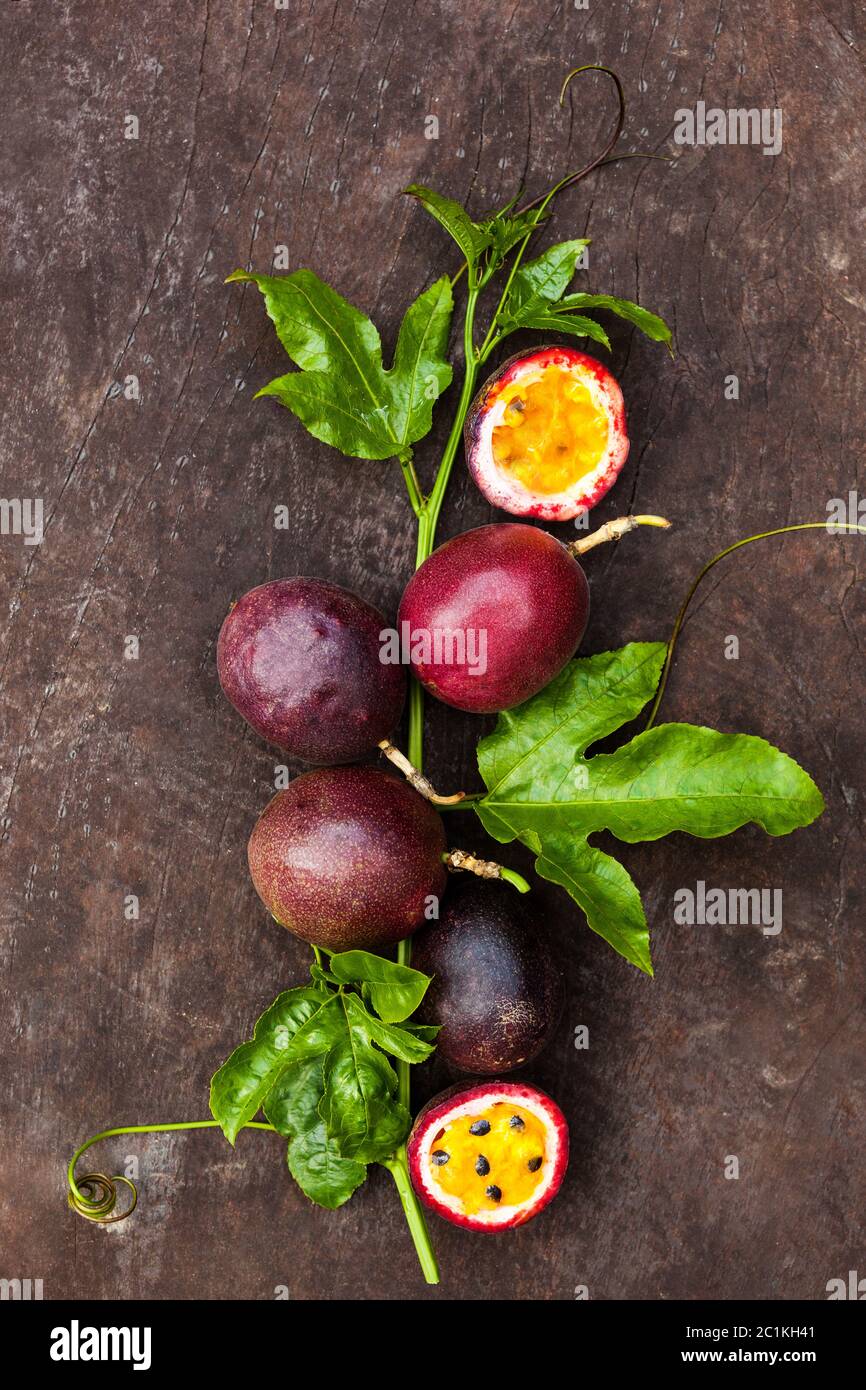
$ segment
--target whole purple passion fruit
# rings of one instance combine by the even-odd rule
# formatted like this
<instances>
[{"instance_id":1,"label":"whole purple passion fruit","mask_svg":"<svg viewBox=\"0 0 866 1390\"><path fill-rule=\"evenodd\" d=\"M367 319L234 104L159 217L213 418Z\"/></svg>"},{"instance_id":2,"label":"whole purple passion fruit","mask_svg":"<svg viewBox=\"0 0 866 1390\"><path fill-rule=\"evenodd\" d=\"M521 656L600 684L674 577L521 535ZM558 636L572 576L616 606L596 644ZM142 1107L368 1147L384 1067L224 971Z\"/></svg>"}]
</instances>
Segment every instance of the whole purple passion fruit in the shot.
<instances>
[{"instance_id":1,"label":"whole purple passion fruit","mask_svg":"<svg viewBox=\"0 0 866 1390\"><path fill-rule=\"evenodd\" d=\"M437 548L410 579L401 601L398 620L415 676L433 696L459 709L477 713L499 712L522 703L547 685L575 653L585 630L589 613L589 586L580 564L556 538L544 531L519 522L487 525L456 536Z\"/></svg>"},{"instance_id":2,"label":"whole purple passion fruit","mask_svg":"<svg viewBox=\"0 0 866 1390\"><path fill-rule=\"evenodd\" d=\"M381 635L387 624L382 614L355 594L327 581L304 577L275 580L252 589L233 605L220 630L217 649L218 676L227 698L260 736L293 756L310 763L331 764L353 761L374 748L398 724L405 699L406 679L402 666L381 660Z\"/></svg>"},{"instance_id":3,"label":"whole purple passion fruit","mask_svg":"<svg viewBox=\"0 0 866 1390\"><path fill-rule=\"evenodd\" d=\"M442 819L433 806L407 784L374 767L354 766L315 769L296 778L267 805L254 828L248 844L249 868L257 893L275 920L305 941L335 950L383 946L406 938L421 926L431 899L443 895L447 875L443 860L447 840Z\"/></svg>"},{"instance_id":4,"label":"whole purple passion fruit","mask_svg":"<svg viewBox=\"0 0 866 1390\"><path fill-rule=\"evenodd\" d=\"M540 923L509 884L472 878L451 883L439 920L428 922L413 940L412 966L433 977L418 1014L419 1022L441 1025L437 1040L437 1053L458 1070L479 1074L503 1074L533 1059L545 1045L559 1021L563 1002L563 980Z\"/></svg>"}]
</instances>

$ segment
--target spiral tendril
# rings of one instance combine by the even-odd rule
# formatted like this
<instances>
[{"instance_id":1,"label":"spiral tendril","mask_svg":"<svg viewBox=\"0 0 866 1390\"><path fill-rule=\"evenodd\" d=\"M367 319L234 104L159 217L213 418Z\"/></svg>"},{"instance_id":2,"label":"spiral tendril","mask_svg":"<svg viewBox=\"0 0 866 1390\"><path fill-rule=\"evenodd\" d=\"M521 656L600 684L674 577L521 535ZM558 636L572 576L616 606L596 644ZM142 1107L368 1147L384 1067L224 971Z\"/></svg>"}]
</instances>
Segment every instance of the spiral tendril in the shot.
<instances>
[{"instance_id":1,"label":"spiral tendril","mask_svg":"<svg viewBox=\"0 0 866 1390\"><path fill-rule=\"evenodd\" d=\"M69 1207L86 1219L101 1224L109 1224L125 1220L136 1207L138 1198L137 1190L132 1180L123 1175L110 1176L95 1172L83 1175L78 1181L74 1190L70 1187L67 1197ZM116 1212L118 1182L124 1184L131 1194L130 1204L123 1210Z\"/></svg>"},{"instance_id":2,"label":"spiral tendril","mask_svg":"<svg viewBox=\"0 0 866 1390\"><path fill-rule=\"evenodd\" d=\"M88 1173L75 1180L75 1166L82 1155L93 1145L105 1139L126 1134L155 1133L220 1127L217 1120L119 1127L101 1132L89 1139L76 1150L67 1168L67 1200L69 1208L86 1219L101 1225L111 1224L126 1219L136 1207L138 1199L137 1187L129 1177L119 1174L112 1176L99 1172ZM117 1211L117 1183L123 1184L131 1194L129 1205L121 1211ZM240 1128L277 1132L270 1123L251 1121Z\"/></svg>"}]
</instances>

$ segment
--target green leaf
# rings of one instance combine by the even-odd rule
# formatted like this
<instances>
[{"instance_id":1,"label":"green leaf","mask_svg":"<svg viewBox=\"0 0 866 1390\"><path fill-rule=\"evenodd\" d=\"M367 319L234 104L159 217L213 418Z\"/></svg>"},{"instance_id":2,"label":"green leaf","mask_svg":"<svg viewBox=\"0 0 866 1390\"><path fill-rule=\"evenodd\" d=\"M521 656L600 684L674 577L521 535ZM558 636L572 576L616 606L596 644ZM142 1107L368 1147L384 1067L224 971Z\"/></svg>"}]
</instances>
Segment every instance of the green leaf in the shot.
<instances>
[{"instance_id":1,"label":"green leaf","mask_svg":"<svg viewBox=\"0 0 866 1390\"><path fill-rule=\"evenodd\" d=\"M395 457L399 452L396 438L386 425L384 411L377 416L369 407L369 403L346 382L324 373L294 372L273 380L256 393L256 397L273 396L294 413L312 436L349 456L367 459L383 459Z\"/></svg>"},{"instance_id":2,"label":"green leaf","mask_svg":"<svg viewBox=\"0 0 866 1390\"><path fill-rule=\"evenodd\" d=\"M310 966L310 974L311 978L315 983L323 986L327 989L331 985L340 983L333 974L321 966L314 960Z\"/></svg>"},{"instance_id":3,"label":"green leaf","mask_svg":"<svg viewBox=\"0 0 866 1390\"><path fill-rule=\"evenodd\" d=\"M606 829L625 842L653 840L677 830L704 838L725 835L751 821L776 836L809 824L823 811L823 797L809 776L789 757L760 738L682 724L661 725L639 734L614 753L587 757L588 748L635 717L652 696L667 652L664 644L631 644L622 649L571 662L546 689L522 706L500 715L495 731L479 744L477 761L489 792L474 807L490 835L504 843L518 838L537 854L540 874L564 886L585 911L590 926L631 962L651 974L646 921L635 886L620 864L586 842L593 833Z\"/></svg>"},{"instance_id":4,"label":"green leaf","mask_svg":"<svg viewBox=\"0 0 866 1390\"><path fill-rule=\"evenodd\" d=\"M310 1200L325 1208L335 1209L343 1205L366 1180L367 1168L365 1163L343 1157L334 1141L328 1137L324 1122L320 1120L314 1128L290 1142L287 1148L287 1165L292 1176Z\"/></svg>"},{"instance_id":5,"label":"green leaf","mask_svg":"<svg viewBox=\"0 0 866 1390\"><path fill-rule=\"evenodd\" d=\"M549 248L537 258L520 266L515 274L503 312L506 318L525 324L524 313L531 314L558 300L564 292L574 275L577 261L584 248L591 243L585 239L578 239L557 244Z\"/></svg>"},{"instance_id":6,"label":"green leaf","mask_svg":"<svg viewBox=\"0 0 866 1390\"><path fill-rule=\"evenodd\" d=\"M290 1065L285 1069L271 1090L263 1106L266 1118L282 1136L291 1139L308 1132L320 1122L319 1107L324 1088L323 1069L324 1057L320 1056Z\"/></svg>"},{"instance_id":7,"label":"green leaf","mask_svg":"<svg viewBox=\"0 0 866 1390\"><path fill-rule=\"evenodd\" d=\"M434 1050L433 1045L411 1031L399 1026L390 1024L378 1019L368 1012L359 998L354 995L343 996L351 1028L355 1028L369 1041L373 1041L386 1051L406 1062L416 1064L425 1061Z\"/></svg>"},{"instance_id":8,"label":"green leaf","mask_svg":"<svg viewBox=\"0 0 866 1390\"><path fill-rule=\"evenodd\" d=\"M654 341L664 342L670 349L672 338L671 330L661 318L630 301L603 294L576 293L561 299L557 307L557 317L560 311L582 310L588 308L605 308L638 327L647 336Z\"/></svg>"},{"instance_id":9,"label":"green leaf","mask_svg":"<svg viewBox=\"0 0 866 1390\"><path fill-rule=\"evenodd\" d=\"M240 1045L211 1079L210 1109L232 1146L241 1129L256 1115L284 1071L295 1062L320 1055L328 1050L339 1035L341 1023L337 998L315 987L302 987L283 992L256 1022L253 1039Z\"/></svg>"},{"instance_id":10,"label":"green leaf","mask_svg":"<svg viewBox=\"0 0 866 1390\"><path fill-rule=\"evenodd\" d=\"M431 978L416 970L364 951L354 950L331 956L330 970L334 978L343 983L363 983L367 985L371 1004L382 1019L389 1023L398 1023L406 1019L418 1008L430 983Z\"/></svg>"},{"instance_id":11,"label":"green leaf","mask_svg":"<svg viewBox=\"0 0 866 1390\"><path fill-rule=\"evenodd\" d=\"M435 1044L438 1035L441 1030L442 1025L425 1025L413 1023L404 1023L402 1026L402 1031L431 1044Z\"/></svg>"},{"instance_id":12,"label":"green leaf","mask_svg":"<svg viewBox=\"0 0 866 1390\"><path fill-rule=\"evenodd\" d=\"M529 235L545 222L550 215L549 210L534 208L516 213L513 217L507 215L508 209L503 210L480 224L492 237L492 252L497 262L501 262L512 247Z\"/></svg>"},{"instance_id":13,"label":"green leaf","mask_svg":"<svg viewBox=\"0 0 866 1390\"><path fill-rule=\"evenodd\" d=\"M426 290L407 310L400 328L392 368L383 368L381 342L374 324L311 271L304 269L278 277L235 271L228 280L256 283L264 297L266 310L289 357L301 370L274 379L256 394L273 396L295 413L312 435L351 456L374 459L411 457L411 446L431 428L433 403L451 381L451 368L446 356L453 302L450 279L445 275Z\"/></svg>"},{"instance_id":14,"label":"green leaf","mask_svg":"<svg viewBox=\"0 0 866 1390\"><path fill-rule=\"evenodd\" d=\"M313 985L283 992L256 1022L253 1038L237 1048L214 1076L211 1087L211 1110L232 1145L240 1131L262 1108L273 1127L288 1139L288 1170L311 1200L331 1209L342 1205L365 1179L365 1165L388 1158L406 1137L412 1118L397 1097L398 1080L385 1051L408 1063L422 1062L431 1054L438 1029L398 1025L417 1006L430 981L423 974L359 950L330 955L329 970L312 963ZM383 1017L373 1016L357 994L345 992L345 984L360 984ZM329 988L333 981L342 993Z\"/></svg>"},{"instance_id":15,"label":"green leaf","mask_svg":"<svg viewBox=\"0 0 866 1390\"><path fill-rule=\"evenodd\" d=\"M328 1136L325 1124L318 1113L324 1092L324 1070L322 1057L290 1066L282 1075L269 1095L265 1105L266 1118L279 1132L290 1140L287 1150L287 1162L290 1173L308 1197L317 1204L330 1209L340 1207L366 1179L366 1165L342 1156L336 1143Z\"/></svg>"},{"instance_id":16,"label":"green leaf","mask_svg":"<svg viewBox=\"0 0 866 1390\"><path fill-rule=\"evenodd\" d=\"M577 260L589 241L582 239L555 244L534 260L520 267L516 273L503 310L499 338L505 337L520 327L567 333L590 338L610 348L608 335L595 320L585 316L559 314L560 298L574 275Z\"/></svg>"},{"instance_id":17,"label":"green leaf","mask_svg":"<svg viewBox=\"0 0 866 1390\"><path fill-rule=\"evenodd\" d=\"M404 193L416 199L440 224L458 245L470 269L474 267L481 255L494 239L488 228L474 222L461 204L422 185L412 184L405 189Z\"/></svg>"},{"instance_id":18,"label":"green leaf","mask_svg":"<svg viewBox=\"0 0 866 1390\"><path fill-rule=\"evenodd\" d=\"M453 305L453 293L449 277L443 276L419 296L406 312L399 331L393 366L384 376L390 404L389 417L398 439L401 455L410 453L408 446L428 433L431 428L433 403L451 382L452 369L446 358Z\"/></svg>"},{"instance_id":19,"label":"green leaf","mask_svg":"<svg viewBox=\"0 0 866 1390\"><path fill-rule=\"evenodd\" d=\"M390 1155L406 1137L411 1123L409 1112L396 1098L397 1076L387 1058L370 1044L368 1029L360 1023L355 1012L355 996L344 995L339 998L344 1010L346 1027L344 1035L327 1054L324 1066L324 1092L320 1107L320 1114L341 1155L365 1163L376 1162ZM357 1001L357 1009L362 1012L363 1006Z\"/></svg>"},{"instance_id":20,"label":"green leaf","mask_svg":"<svg viewBox=\"0 0 866 1390\"><path fill-rule=\"evenodd\" d=\"M523 316L515 327L532 328L547 331L569 333L581 337L587 337L599 342L609 349L610 343L607 334L597 322L587 316L562 315L558 313L541 311ZM508 332L515 331L510 326Z\"/></svg>"}]
</instances>

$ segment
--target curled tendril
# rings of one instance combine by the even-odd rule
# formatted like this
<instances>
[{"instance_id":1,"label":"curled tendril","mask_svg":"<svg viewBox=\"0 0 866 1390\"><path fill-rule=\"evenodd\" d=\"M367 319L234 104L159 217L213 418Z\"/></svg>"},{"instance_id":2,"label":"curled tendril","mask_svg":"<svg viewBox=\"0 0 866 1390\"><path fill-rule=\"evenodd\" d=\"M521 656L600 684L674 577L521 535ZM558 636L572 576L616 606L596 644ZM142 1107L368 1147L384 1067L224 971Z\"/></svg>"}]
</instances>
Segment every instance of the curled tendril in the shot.
<instances>
[{"instance_id":1,"label":"curled tendril","mask_svg":"<svg viewBox=\"0 0 866 1390\"><path fill-rule=\"evenodd\" d=\"M101 1224L109 1224L126 1219L136 1207L138 1198L137 1190L132 1180L123 1175L109 1175L94 1172L83 1175L74 1187L70 1186L67 1198L70 1208L86 1219ZM123 1211L115 1212L118 1182L124 1184L131 1193L130 1203Z\"/></svg>"},{"instance_id":2,"label":"curled tendril","mask_svg":"<svg viewBox=\"0 0 866 1390\"><path fill-rule=\"evenodd\" d=\"M151 1133L213 1128L220 1128L216 1120L119 1127L100 1132L86 1141L74 1153L67 1170L67 1205L79 1215L98 1224L105 1225L126 1219L136 1207L138 1199L137 1189L131 1179L123 1175L110 1176L99 1172L89 1172L76 1181L74 1168L82 1155L93 1145L105 1139L126 1134ZM121 1211L117 1211L117 1183L123 1184L131 1195L129 1205ZM242 1127L276 1133L274 1127L269 1123L251 1121Z\"/></svg>"},{"instance_id":3,"label":"curled tendril","mask_svg":"<svg viewBox=\"0 0 866 1390\"><path fill-rule=\"evenodd\" d=\"M606 66L595 64L586 64L571 70L564 79L559 98L560 107L564 104L565 94L573 78L587 71L596 71L605 73L611 78L616 87L619 105L617 117L613 132L601 152L582 168L564 177L547 193L521 206L520 213L539 205L543 207L565 188L582 179L608 159L619 140L624 126L626 110L625 97L621 81L616 72Z\"/></svg>"},{"instance_id":4,"label":"curled tendril","mask_svg":"<svg viewBox=\"0 0 866 1390\"><path fill-rule=\"evenodd\" d=\"M625 96L620 78L614 70L599 64L586 64L570 70L564 79L559 96L559 104L563 107L566 92L572 80L577 76L587 72L600 72L609 76L615 84L618 100L618 113L612 133L603 149L587 164L563 178L546 193L521 206L520 213L537 206L544 207L565 188L583 179L597 168L626 159L635 158L656 159L671 162L670 156L639 152L631 154L612 155L624 128L626 112Z\"/></svg>"},{"instance_id":5,"label":"curled tendril","mask_svg":"<svg viewBox=\"0 0 866 1390\"><path fill-rule=\"evenodd\" d=\"M823 530L831 534L866 533L866 525L849 522L836 522L825 520L820 522L799 523L785 526L744 538L727 547L705 564L692 584L678 612L672 633L667 645L666 657L661 676L645 727L649 729L655 722L666 688L676 646L688 609L697 590L708 573L722 560L739 549L756 542L795 532L810 530Z\"/></svg>"}]
</instances>

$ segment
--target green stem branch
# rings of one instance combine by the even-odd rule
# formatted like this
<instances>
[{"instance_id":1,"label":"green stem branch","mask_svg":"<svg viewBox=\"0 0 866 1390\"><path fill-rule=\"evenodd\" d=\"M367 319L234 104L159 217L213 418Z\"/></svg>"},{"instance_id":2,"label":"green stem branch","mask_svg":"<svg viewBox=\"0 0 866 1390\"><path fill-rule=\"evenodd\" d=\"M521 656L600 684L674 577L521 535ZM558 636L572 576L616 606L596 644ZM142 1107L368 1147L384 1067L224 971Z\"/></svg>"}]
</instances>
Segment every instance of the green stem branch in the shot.
<instances>
[{"instance_id":1,"label":"green stem branch","mask_svg":"<svg viewBox=\"0 0 866 1390\"><path fill-rule=\"evenodd\" d=\"M424 503L420 486L411 456L399 460L411 507L416 517L420 518Z\"/></svg>"},{"instance_id":2,"label":"green stem branch","mask_svg":"<svg viewBox=\"0 0 866 1390\"><path fill-rule=\"evenodd\" d=\"M382 1165L391 1173L398 1191L406 1219L426 1282L431 1285L439 1284L439 1271L422 1210L410 1181L405 1145L401 1147L393 1159L385 1160Z\"/></svg>"},{"instance_id":3,"label":"green stem branch","mask_svg":"<svg viewBox=\"0 0 866 1390\"><path fill-rule=\"evenodd\" d=\"M473 396L478 365L478 356L474 341L474 320L479 291L477 286L471 284L467 295L463 335L464 357L464 377L457 409L430 494L415 511L418 521L415 567L420 567L432 552L440 513L448 483L461 440L464 422ZM406 1148L404 1144L386 1164L398 1188L406 1217L427 1283L438 1283L438 1272L423 1214L412 1189L408 1174ZM420 773L423 769L424 698L422 686L412 677L409 696L408 759ZM410 1067L401 1060L398 1064L398 1094L401 1104L410 1109ZM406 939L398 944L397 959L400 964L409 965L411 960L411 939Z\"/></svg>"}]
</instances>

